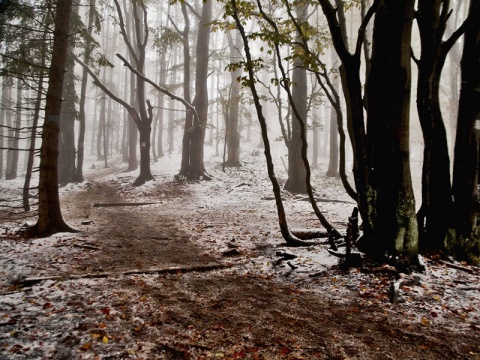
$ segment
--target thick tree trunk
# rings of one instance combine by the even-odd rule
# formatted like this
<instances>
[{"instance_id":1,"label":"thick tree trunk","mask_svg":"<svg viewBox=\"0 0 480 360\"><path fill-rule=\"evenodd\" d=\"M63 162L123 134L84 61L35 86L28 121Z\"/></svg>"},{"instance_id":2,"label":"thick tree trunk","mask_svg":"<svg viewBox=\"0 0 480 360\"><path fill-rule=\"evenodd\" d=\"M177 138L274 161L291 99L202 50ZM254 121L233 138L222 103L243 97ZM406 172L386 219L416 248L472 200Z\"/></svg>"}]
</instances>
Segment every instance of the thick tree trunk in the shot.
<instances>
[{"instance_id":1,"label":"thick tree trunk","mask_svg":"<svg viewBox=\"0 0 480 360\"><path fill-rule=\"evenodd\" d=\"M409 161L409 122L410 100L410 54L411 32L414 10L414 0L399 1L395 0L381 0L375 18L371 67L367 87L368 126L367 130L369 158L371 173L370 184L373 193L368 194L368 206L372 208L372 227L371 232L373 244L372 254L382 257L386 254L400 255L407 264L413 261L418 252L418 233Z\"/></svg>"},{"instance_id":2,"label":"thick tree trunk","mask_svg":"<svg viewBox=\"0 0 480 360\"><path fill-rule=\"evenodd\" d=\"M480 27L478 21L474 21L465 33L464 46L461 64L462 85L460 95L457 131L455 145L455 154L453 180L455 234L449 241L448 246L457 258L467 260L474 263L480 264L480 236L478 228L479 209L478 172L480 140L480 69L479 65L480 55ZM477 20L480 15L480 0L472 0L470 4L470 13Z\"/></svg>"},{"instance_id":3,"label":"thick tree trunk","mask_svg":"<svg viewBox=\"0 0 480 360\"><path fill-rule=\"evenodd\" d=\"M60 185L65 185L74 181L75 175L75 161L76 157L75 142L75 135L74 130L76 109L75 105L76 99L74 65L74 60L67 55L67 68L65 76L63 96L62 111L60 122L59 154L58 179ZM69 43L69 49L74 44Z\"/></svg>"},{"instance_id":4,"label":"thick tree trunk","mask_svg":"<svg viewBox=\"0 0 480 360\"><path fill-rule=\"evenodd\" d=\"M55 28L51 63L49 73L49 85L46 98L45 118L42 135L42 145L40 155L39 203L38 212L38 220L32 230L39 235L44 235L64 231L72 231L71 227L67 225L62 216L61 212L58 189L58 144L60 128L59 128L65 67L68 47L68 42L69 24L72 5L72 0L58 0L55 18Z\"/></svg>"},{"instance_id":5,"label":"thick tree trunk","mask_svg":"<svg viewBox=\"0 0 480 360\"><path fill-rule=\"evenodd\" d=\"M205 132L207 124L208 106L208 72L210 25L212 13L212 0L204 1L202 13L199 24L196 52L196 60L197 64L196 69L195 87L196 95L193 104L198 115L198 123L193 121L193 112L187 111L183 142L182 159L181 170L177 177L185 177L190 180L202 178L209 178L206 173L204 163L204 150ZM183 98L188 102L187 98Z\"/></svg>"}]
</instances>

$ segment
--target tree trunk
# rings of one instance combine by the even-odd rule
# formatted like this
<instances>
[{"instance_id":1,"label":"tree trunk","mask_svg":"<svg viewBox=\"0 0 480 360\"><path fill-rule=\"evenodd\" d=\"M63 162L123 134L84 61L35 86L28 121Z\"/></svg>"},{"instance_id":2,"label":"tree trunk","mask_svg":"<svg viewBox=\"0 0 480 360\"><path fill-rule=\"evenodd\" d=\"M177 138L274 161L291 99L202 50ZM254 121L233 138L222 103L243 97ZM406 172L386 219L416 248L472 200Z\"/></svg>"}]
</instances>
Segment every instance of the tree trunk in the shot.
<instances>
[{"instance_id":1,"label":"tree trunk","mask_svg":"<svg viewBox=\"0 0 480 360\"><path fill-rule=\"evenodd\" d=\"M79 182L83 182L83 166L85 149L84 149L86 126L86 115L85 108L87 91L88 75L86 69L82 69L82 77L79 110L79 130L77 146L77 167L74 181ZM93 29L94 12L95 10L96 0L89 0L89 12L87 30L88 37L85 43L84 56L84 62L88 67L92 49L92 45L90 39Z\"/></svg>"},{"instance_id":2,"label":"tree trunk","mask_svg":"<svg viewBox=\"0 0 480 360\"><path fill-rule=\"evenodd\" d=\"M28 155L27 168L26 172L24 185L23 190L23 207L26 212L30 211L30 204L29 200L30 196L30 188L31 176L33 171L33 167L35 156L35 150L37 133L38 121L39 123L41 105L43 97L44 85L44 75L43 71L40 71L37 92L37 97L35 103L35 109L32 122L32 126L30 134L30 145ZM43 52L41 64L44 68L45 65L45 55Z\"/></svg>"},{"instance_id":3,"label":"tree trunk","mask_svg":"<svg viewBox=\"0 0 480 360\"><path fill-rule=\"evenodd\" d=\"M2 81L2 86L0 104L0 180L3 179L4 175L4 135L5 129L4 127L6 118L7 106L6 102L7 96L7 86L8 78L3 76Z\"/></svg>"},{"instance_id":4,"label":"tree trunk","mask_svg":"<svg viewBox=\"0 0 480 360\"><path fill-rule=\"evenodd\" d=\"M478 173L480 138L480 69L478 65L480 57L480 27L478 21L473 21L465 34L463 53L461 63L461 69L462 83L460 95L455 146L453 181L455 234L449 241L448 246L457 258L467 260L474 263L480 264L480 236L477 223L479 210L478 205L479 198L478 183ZM470 14L477 20L480 15L480 0L471 0L470 7Z\"/></svg>"},{"instance_id":5,"label":"tree trunk","mask_svg":"<svg viewBox=\"0 0 480 360\"><path fill-rule=\"evenodd\" d=\"M208 106L208 69L209 51L210 25L212 13L212 1L208 0L204 2L201 17L199 23L199 28L196 49L196 70L195 87L196 95L193 104L198 115L198 123L193 121L193 113L187 110L183 142L181 169L177 177L184 177L191 180L202 178L209 178L206 173L204 165L204 151L205 133L207 124ZM184 47L184 55L189 59L188 43L185 51ZM189 86L185 85L185 95L189 95ZM184 5L182 2L182 9L184 13L184 18L188 18L185 10L183 10ZM185 83L189 78L188 71L187 72L184 79ZM184 99L189 103L188 97L184 95ZM184 29L184 38L188 39Z\"/></svg>"},{"instance_id":6,"label":"tree trunk","mask_svg":"<svg viewBox=\"0 0 480 360\"><path fill-rule=\"evenodd\" d=\"M17 94L16 101L15 122L12 133L13 138L11 141L11 147L9 151L11 155L9 164L5 178L7 180L12 180L17 178L18 165L19 153L19 143L20 133L22 114L21 109L23 108L22 99L22 80L18 78L17 83Z\"/></svg>"},{"instance_id":7,"label":"tree trunk","mask_svg":"<svg viewBox=\"0 0 480 360\"><path fill-rule=\"evenodd\" d=\"M441 14L447 10L442 7L446 6L443 0L420 0L416 17L419 28L421 41L421 57L418 61L417 107L424 140L424 150L422 176L422 204L417 216L418 220L420 240L420 245L424 250L444 249L444 241L452 215L452 202L450 176L450 163L446 131L440 107L439 90L441 74L449 48L445 48L442 39L445 31L447 18Z\"/></svg>"},{"instance_id":8,"label":"tree trunk","mask_svg":"<svg viewBox=\"0 0 480 360\"><path fill-rule=\"evenodd\" d=\"M368 205L372 210L372 225L371 234L374 248L372 253L381 257L387 254L400 255L408 265L416 257L418 249L418 233L409 161L409 122L410 100L410 54L411 32L414 10L414 0L399 1L395 0L381 0L375 17L371 66L367 87L368 126L367 131L369 158L369 166L371 170L370 186L372 191L368 196Z\"/></svg>"},{"instance_id":9,"label":"tree trunk","mask_svg":"<svg viewBox=\"0 0 480 360\"><path fill-rule=\"evenodd\" d=\"M183 41L183 79L184 83L183 85L184 99L191 104L191 60L189 39L190 25L189 16L188 16L186 4L182 2L181 5L183 15L185 23L184 29L182 33ZM191 139L193 130L193 115L191 111L187 110L185 116L185 121L182 142L182 155L180 173L176 176L185 178L189 176L190 166L191 161L190 156Z\"/></svg>"},{"instance_id":10,"label":"tree trunk","mask_svg":"<svg viewBox=\"0 0 480 360\"><path fill-rule=\"evenodd\" d=\"M204 163L204 149L205 135L208 118L208 69L209 59L210 25L212 17L212 12L213 0L206 0L203 4L202 14L200 18L196 52L196 59L197 63L196 70L195 87L196 95L193 104L198 114L199 122L192 135L192 140L190 154L191 161L189 175L189 179L209 178L206 174Z\"/></svg>"},{"instance_id":11,"label":"tree trunk","mask_svg":"<svg viewBox=\"0 0 480 360\"><path fill-rule=\"evenodd\" d=\"M65 76L65 80L63 94L62 112L60 122L59 154L58 167L58 176L59 184L65 185L74 181L75 175L75 161L76 157L75 144L75 136L74 131L76 110L75 106L76 100L74 62L72 58L67 55L67 68ZM75 45L73 44L69 43L69 48Z\"/></svg>"},{"instance_id":12,"label":"tree trunk","mask_svg":"<svg viewBox=\"0 0 480 360\"><path fill-rule=\"evenodd\" d=\"M226 127L226 144L228 157L225 166L236 167L240 167L240 144L239 121L239 115L240 93L241 86L237 78L241 76L242 70L239 66L233 71L231 71L231 78L229 102L227 105L229 108ZM242 40L240 35L235 29L235 43L233 39L230 31L228 35L230 54L230 63L233 64L238 63L241 59L240 53L242 46Z\"/></svg>"},{"instance_id":13,"label":"tree trunk","mask_svg":"<svg viewBox=\"0 0 480 360\"><path fill-rule=\"evenodd\" d=\"M306 70L303 66L303 61L300 57L294 58L294 67L292 71L292 99L297 111L292 114L292 127L291 140L288 155L288 178L284 186L284 189L291 192L304 194L307 192L306 177L306 172L305 165L302 159L302 127L300 122L306 122L307 118L307 81ZM301 24L307 21L307 13L308 5L296 5L297 18ZM299 33L296 37L300 37Z\"/></svg>"},{"instance_id":14,"label":"tree trunk","mask_svg":"<svg viewBox=\"0 0 480 360\"><path fill-rule=\"evenodd\" d=\"M338 140L337 119L336 112L332 105L330 109L329 140L330 138L329 155L329 165L327 171L326 176L331 177L338 177L339 175L338 168L339 170L339 149Z\"/></svg>"},{"instance_id":15,"label":"tree trunk","mask_svg":"<svg viewBox=\"0 0 480 360\"><path fill-rule=\"evenodd\" d=\"M66 60L68 47L68 39L70 16L72 8L72 0L58 0L55 18L55 27L51 63L49 73L49 85L46 98L45 115L42 136L42 143L40 155L39 203L38 210L38 220L32 230L38 235L45 235L65 231L73 231L71 227L67 225L62 216L61 212L58 189L58 144L60 128L59 128Z\"/></svg>"}]
</instances>

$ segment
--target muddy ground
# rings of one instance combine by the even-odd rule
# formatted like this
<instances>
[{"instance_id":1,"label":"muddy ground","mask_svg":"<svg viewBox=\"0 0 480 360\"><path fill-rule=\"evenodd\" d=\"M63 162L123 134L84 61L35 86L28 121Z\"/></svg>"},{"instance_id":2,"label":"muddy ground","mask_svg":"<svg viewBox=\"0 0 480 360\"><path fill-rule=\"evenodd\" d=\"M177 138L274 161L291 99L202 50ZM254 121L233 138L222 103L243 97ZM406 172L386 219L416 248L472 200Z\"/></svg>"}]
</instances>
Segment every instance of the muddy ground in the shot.
<instances>
[{"instance_id":1,"label":"muddy ground","mask_svg":"<svg viewBox=\"0 0 480 360\"><path fill-rule=\"evenodd\" d=\"M283 262L274 267L279 240L275 225L275 210L271 201L267 213L255 203L245 207L224 204L223 208L207 200L221 191L234 196L242 188L253 187L253 181L214 186L200 198L197 193L202 184L158 180L142 192L131 188L120 175L115 179L96 176L76 190L62 194L64 216L80 233L41 244L51 250L36 252L29 260L32 269L24 277L5 282L0 299L0 359L124 359L396 359L480 359L479 303L469 305L474 309L451 311L443 306L438 282L428 295L415 293L413 285L404 289L408 294L395 305L390 302L390 285L396 279L389 273L362 274L360 269L340 270L338 266L316 267L298 262L295 269ZM479 280L475 268L472 273L457 272L462 285ZM31 250L39 243L10 234L3 240L29 244ZM41 282L21 283L26 278L45 277ZM461 295L467 298L479 289L466 289ZM429 287L420 274L419 287Z\"/></svg>"}]
</instances>

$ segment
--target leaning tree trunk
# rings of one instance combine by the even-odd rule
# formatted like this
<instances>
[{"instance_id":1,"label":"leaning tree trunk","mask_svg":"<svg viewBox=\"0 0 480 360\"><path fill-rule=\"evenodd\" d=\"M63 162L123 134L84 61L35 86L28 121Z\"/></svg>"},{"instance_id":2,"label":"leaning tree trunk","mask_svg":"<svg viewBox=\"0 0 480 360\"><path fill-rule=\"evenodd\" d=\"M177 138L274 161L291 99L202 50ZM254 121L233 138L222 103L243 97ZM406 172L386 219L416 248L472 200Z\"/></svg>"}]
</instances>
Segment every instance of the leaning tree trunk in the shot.
<instances>
[{"instance_id":1,"label":"leaning tree trunk","mask_svg":"<svg viewBox=\"0 0 480 360\"><path fill-rule=\"evenodd\" d=\"M233 18L237 27L242 37L246 59L246 65L249 79L248 83L251 91L260 126L267 166L268 175L273 187L280 229L282 236L289 246L304 246L312 243L301 240L294 236L290 231L288 225L281 195L281 189L275 174L270 145L268 137L266 119L264 116L260 98L255 85L255 78L251 54L246 33L238 14L236 0L230 0L226 10L227 14Z\"/></svg>"},{"instance_id":2,"label":"leaning tree trunk","mask_svg":"<svg viewBox=\"0 0 480 360\"><path fill-rule=\"evenodd\" d=\"M55 27L51 63L49 73L49 85L46 98L45 118L42 135L42 144L40 156L39 200L38 213L38 221L31 230L38 235L45 235L65 231L74 231L63 219L61 212L58 189L58 143L60 130L59 126L62 100L63 86L68 45L68 37L70 17L72 6L72 0L58 0L55 18Z\"/></svg>"}]
</instances>

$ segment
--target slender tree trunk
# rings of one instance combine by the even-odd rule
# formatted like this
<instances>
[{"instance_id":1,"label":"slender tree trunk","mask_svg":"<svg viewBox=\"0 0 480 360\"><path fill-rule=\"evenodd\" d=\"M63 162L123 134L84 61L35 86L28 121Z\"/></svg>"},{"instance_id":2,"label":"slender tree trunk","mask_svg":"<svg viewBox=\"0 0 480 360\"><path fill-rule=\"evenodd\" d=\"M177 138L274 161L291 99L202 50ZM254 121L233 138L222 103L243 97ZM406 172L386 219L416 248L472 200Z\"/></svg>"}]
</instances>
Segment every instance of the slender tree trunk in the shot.
<instances>
[{"instance_id":1,"label":"slender tree trunk","mask_svg":"<svg viewBox=\"0 0 480 360\"><path fill-rule=\"evenodd\" d=\"M85 153L84 145L85 147L86 119L86 110L85 112L86 103L88 76L86 69L82 69L82 77L79 108L79 130L77 146L77 167L75 177L76 182L83 182L83 165ZM89 13L88 18L87 33L89 37L92 35L93 27L94 13L96 4L96 0L89 0ZM84 55L84 62L88 67L92 49L91 40L87 39L85 44Z\"/></svg>"},{"instance_id":2,"label":"slender tree trunk","mask_svg":"<svg viewBox=\"0 0 480 360\"><path fill-rule=\"evenodd\" d=\"M182 35L183 39L183 72L184 82L183 86L184 98L187 102L191 103L191 60L189 39L190 23L186 5L182 2L181 4L185 25ZM178 176L181 177L188 177L190 169L191 163L190 155L191 139L193 135L193 114L187 110L186 112L184 129L182 143L182 154L181 167Z\"/></svg>"},{"instance_id":3,"label":"slender tree trunk","mask_svg":"<svg viewBox=\"0 0 480 360\"><path fill-rule=\"evenodd\" d=\"M2 98L0 100L0 180L3 179L4 173L4 138L5 112L6 114L5 106L6 92L7 94L6 87L7 89L6 81L6 77L2 79L2 89L1 94Z\"/></svg>"},{"instance_id":4,"label":"slender tree trunk","mask_svg":"<svg viewBox=\"0 0 480 360\"><path fill-rule=\"evenodd\" d=\"M314 169L318 169L319 167L319 154L320 150L319 137L319 133L320 124L319 117L318 112L319 114L320 109L314 109L313 113L312 128L312 162L311 166L312 170Z\"/></svg>"},{"instance_id":5,"label":"slender tree trunk","mask_svg":"<svg viewBox=\"0 0 480 360\"><path fill-rule=\"evenodd\" d=\"M22 97L22 80L18 78L17 83L17 92L16 101L15 120L14 129L12 132L13 140L12 138L10 153L11 151L11 155L10 164L7 171L5 179L8 180L12 180L17 178L18 167L19 153L19 143L22 113L21 109L23 108Z\"/></svg>"},{"instance_id":6,"label":"slender tree trunk","mask_svg":"<svg viewBox=\"0 0 480 360\"><path fill-rule=\"evenodd\" d=\"M284 186L285 190L297 193L307 193L306 176L306 172L305 165L302 159L302 127L300 122L306 122L307 118L307 81L306 70L304 67L302 58L294 58L294 67L292 71L292 96L294 105L298 111L293 113L292 120L292 130L291 139L288 156L288 178ZM303 4L295 6L299 23L302 24L307 21L307 15L308 5ZM299 33L296 37L300 37ZM298 112L299 117L296 116Z\"/></svg>"},{"instance_id":7,"label":"slender tree trunk","mask_svg":"<svg viewBox=\"0 0 480 360\"><path fill-rule=\"evenodd\" d=\"M242 71L240 67L239 67L232 71L231 74L230 97L228 107L229 107L226 128L226 141L228 157L225 166L240 167L240 144L239 121L240 85L239 81L237 80L241 75ZM237 31L235 31L235 42L232 38L231 32L229 32L228 36L230 51L230 63L236 63L241 60L240 51L242 44L241 38Z\"/></svg>"},{"instance_id":8,"label":"slender tree trunk","mask_svg":"<svg viewBox=\"0 0 480 360\"><path fill-rule=\"evenodd\" d=\"M37 95L35 103L35 109L32 124L32 128L30 134L30 145L28 154L27 167L24 184L23 191L23 207L25 211L30 211L30 188L31 176L33 171L33 167L35 156L35 150L37 133L37 129L40 116L40 112L43 96L44 84L44 75L42 70L39 75L39 79L37 91ZM45 67L45 54L43 54L41 64Z\"/></svg>"}]
</instances>

